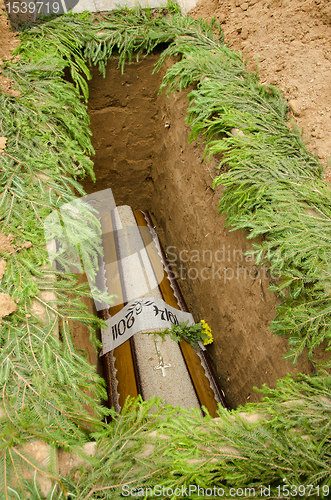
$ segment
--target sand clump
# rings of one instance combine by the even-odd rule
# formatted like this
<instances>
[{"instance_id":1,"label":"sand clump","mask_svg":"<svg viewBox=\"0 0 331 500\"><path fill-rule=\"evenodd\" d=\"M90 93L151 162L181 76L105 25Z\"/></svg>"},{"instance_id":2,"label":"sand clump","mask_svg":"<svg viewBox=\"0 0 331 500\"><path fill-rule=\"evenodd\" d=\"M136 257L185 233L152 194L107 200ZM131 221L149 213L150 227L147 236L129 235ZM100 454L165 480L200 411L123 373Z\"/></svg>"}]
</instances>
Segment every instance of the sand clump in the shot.
<instances>
[{"instance_id":1,"label":"sand clump","mask_svg":"<svg viewBox=\"0 0 331 500\"><path fill-rule=\"evenodd\" d=\"M1 261L0 259L0 282L4 274L6 266L6 261L2 259Z\"/></svg>"},{"instance_id":2,"label":"sand clump","mask_svg":"<svg viewBox=\"0 0 331 500\"><path fill-rule=\"evenodd\" d=\"M15 250L15 248L11 243L12 239L13 241L13 236L11 233L8 235L3 234L5 233L0 232L0 251L9 252L7 253L13 254Z\"/></svg>"},{"instance_id":3,"label":"sand clump","mask_svg":"<svg viewBox=\"0 0 331 500\"><path fill-rule=\"evenodd\" d=\"M8 294L0 293L0 322L3 317L4 317L16 312L17 308L17 306L15 302Z\"/></svg>"},{"instance_id":4,"label":"sand clump","mask_svg":"<svg viewBox=\"0 0 331 500\"><path fill-rule=\"evenodd\" d=\"M9 295L4 293L0 293L0 322L2 318L11 314L17 310L17 306L14 300ZM7 237L4 233L0 233L0 251L6 251L4 252L14 253L14 248L11 244L12 238L13 240L13 235L9 234ZM6 262L3 258L0 261L0 282L5 272L6 266Z\"/></svg>"}]
</instances>

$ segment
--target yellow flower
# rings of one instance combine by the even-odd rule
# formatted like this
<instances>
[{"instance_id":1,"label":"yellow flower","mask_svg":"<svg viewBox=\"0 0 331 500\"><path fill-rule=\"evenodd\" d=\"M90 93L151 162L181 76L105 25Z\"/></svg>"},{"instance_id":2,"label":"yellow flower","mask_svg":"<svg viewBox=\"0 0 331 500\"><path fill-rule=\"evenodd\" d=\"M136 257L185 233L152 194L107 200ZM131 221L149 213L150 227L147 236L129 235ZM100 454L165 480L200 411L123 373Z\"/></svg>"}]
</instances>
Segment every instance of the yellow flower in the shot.
<instances>
[{"instance_id":1,"label":"yellow flower","mask_svg":"<svg viewBox=\"0 0 331 500\"><path fill-rule=\"evenodd\" d=\"M202 331L207 337L204 341L204 345L207 345L212 343L214 339L213 340L211 329L207 323L203 320L201 320L202 326Z\"/></svg>"}]
</instances>

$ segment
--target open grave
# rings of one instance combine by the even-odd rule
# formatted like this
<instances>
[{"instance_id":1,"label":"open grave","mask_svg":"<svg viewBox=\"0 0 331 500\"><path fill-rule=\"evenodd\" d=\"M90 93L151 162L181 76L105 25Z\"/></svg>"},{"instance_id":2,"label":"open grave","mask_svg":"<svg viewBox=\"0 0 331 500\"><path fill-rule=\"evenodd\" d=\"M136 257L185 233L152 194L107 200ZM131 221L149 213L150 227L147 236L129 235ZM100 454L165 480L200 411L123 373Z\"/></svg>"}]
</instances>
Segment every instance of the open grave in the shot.
<instances>
[{"instance_id":1,"label":"open grave","mask_svg":"<svg viewBox=\"0 0 331 500\"><path fill-rule=\"evenodd\" d=\"M159 56L155 53L137 63L127 64L122 75L116 57L109 59L105 80L96 68L92 68L92 79L89 85L89 112L91 123L92 141L96 154L93 158L96 182L85 180L81 183L88 194L111 187L117 206L128 205L134 209L148 211L188 306L197 323L203 318L211 327L215 341L208 348L214 371L231 407L260 399L260 395L253 391L254 386L261 387L264 382L274 386L278 379L291 372L314 373L313 365L302 355L296 367L282 358L288 349L287 339L275 337L268 328L275 313L278 298L267 290L271 280L268 268L255 266L253 257L244 255L251 247L244 231L231 232L224 224L224 217L218 214L218 203L223 188L213 188L213 179L217 173L218 162L216 158L204 161L204 143L189 142L189 129L185 124L188 91L167 95L158 94L162 79L171 62L165 63L160 72L151 74ZM74 334L80 347L84 347L84 340L78 340L78 332Z\"/></svg>"}]
</instances>

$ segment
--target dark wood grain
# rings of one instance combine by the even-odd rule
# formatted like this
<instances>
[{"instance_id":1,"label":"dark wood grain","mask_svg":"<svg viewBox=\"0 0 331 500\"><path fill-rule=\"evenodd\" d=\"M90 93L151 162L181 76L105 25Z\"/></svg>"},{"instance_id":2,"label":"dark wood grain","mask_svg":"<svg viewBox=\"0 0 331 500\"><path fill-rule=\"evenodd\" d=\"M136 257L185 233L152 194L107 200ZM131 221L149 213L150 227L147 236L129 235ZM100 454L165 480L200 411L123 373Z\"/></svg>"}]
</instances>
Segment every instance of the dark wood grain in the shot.
<instances>
[{"instance_id":1,"label":"dark wood grain","mask_svg":"<svg viewBox=\"0 0 331 500\"><path fill-rule=\"evenodd\" d=\"M192 346L185 341L181 341L180 346L185 362L199 401L201 406L205 406L213 418L218 416L216 411L218 406L214 393L207 378L199 357L195 352ZM166 273L165 271L163 279L159 285L164 301L171 306L175 308L180 309ZM151 242L143 230L142 235L150 259L153 265L159 257L157 251L149 243ZM142 212L134 210L134 213L138 226L147 226L147 223Z\"/></svg>"},{"instance_id":2,"label":"dark wood grain","mask_svg":"<svg viewBox=\"0 0 331 500\"><path fill-rule=\"evenodd\" d=\"M103 217L101 222L103 235L104 261L107 263L114 262L114 266L106 266L106 273L107 283L112 285L108 292L118 296L121 303L110 308L108 313L112 316L118 313L125 305L123 299L121 275L118 263L114 258L117 254L116 242L114 235L111 215L110 213ZM119 394L119 403L122 408L127 397L128 396L136 397L138 394L138 383L136 379L136 374L133 354L130 341L128 340L112 351L115 357L115 368L117 369L116 378L118 382L117 391ZM108 405L112 407L111 386L111 379L112 375L110 369L109 352L103 356L104 362L104 368L108 394Z\"/></svg>"}]
</instances>

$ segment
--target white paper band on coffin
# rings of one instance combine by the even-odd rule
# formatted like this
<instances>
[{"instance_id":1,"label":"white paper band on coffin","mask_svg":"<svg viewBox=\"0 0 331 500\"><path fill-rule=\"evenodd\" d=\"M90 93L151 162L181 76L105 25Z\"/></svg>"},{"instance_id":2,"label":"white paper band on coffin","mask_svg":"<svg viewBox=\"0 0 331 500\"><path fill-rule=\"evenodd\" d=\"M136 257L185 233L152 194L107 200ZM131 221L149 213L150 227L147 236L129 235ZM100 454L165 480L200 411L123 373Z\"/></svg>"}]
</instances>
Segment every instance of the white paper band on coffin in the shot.
<instances>
[{"instance_id":1,"label":"white paper band on coffin","mask_svg":"<svg viewBox=\"0 0 331 500\"><path fill-rule=\"evenodd\" d=\"M101 354L103 355L119 346L135 334L141 332L161 330L162 331L167 328L171 328L172 324L177 324L188 321L188 326L195 323L192 315L170 306L162 299L154 297L147 297L134 300L130 302L118 313L107 320L107 329L101 329L102 337L103 349Z\"/></svg>"}]
</instances>

